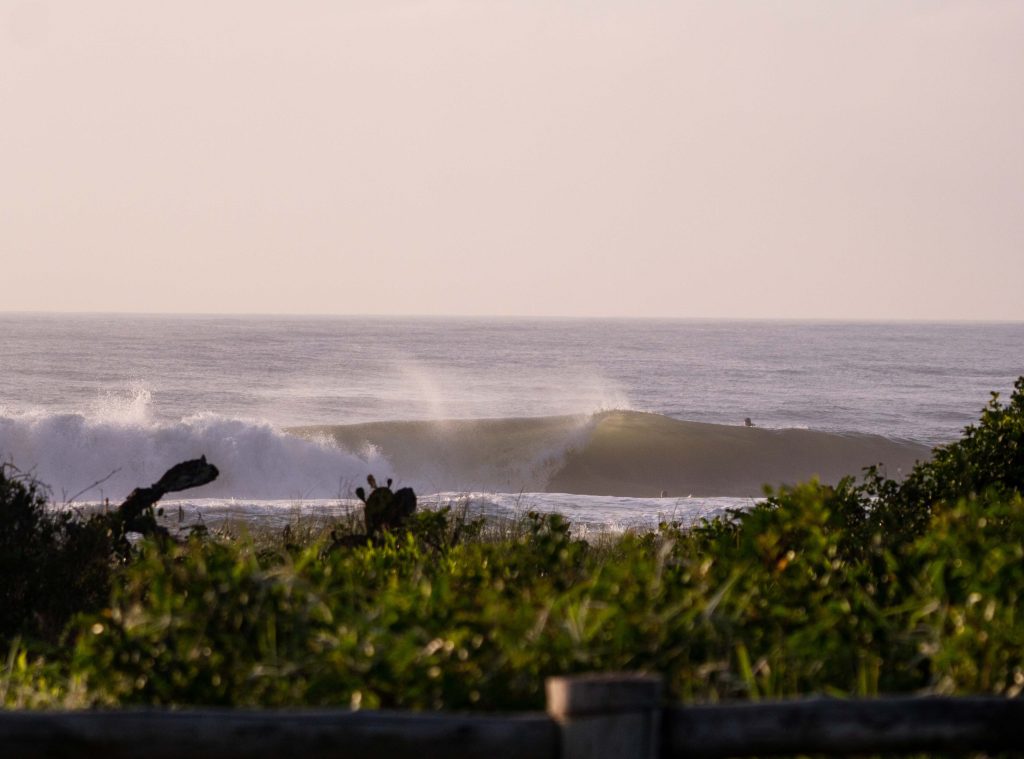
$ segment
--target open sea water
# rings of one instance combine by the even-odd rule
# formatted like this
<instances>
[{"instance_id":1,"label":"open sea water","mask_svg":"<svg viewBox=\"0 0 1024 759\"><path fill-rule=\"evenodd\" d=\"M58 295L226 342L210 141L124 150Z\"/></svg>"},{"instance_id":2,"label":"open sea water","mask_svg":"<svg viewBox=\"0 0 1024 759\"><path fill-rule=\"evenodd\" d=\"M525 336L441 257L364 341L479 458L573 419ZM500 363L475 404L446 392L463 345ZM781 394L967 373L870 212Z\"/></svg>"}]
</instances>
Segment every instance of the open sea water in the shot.
<instances>
[{"instance_id":1,"label":"open sea water","mask_svg":"<svg viewBox=\"0 0 1024 759\"><path fill-rule=\"evenodd\" d=\"M996 391L1007 396L1024 369L1024 324L834 323L708 321L0 314L0 457L48 483L56 500L113 501L154 480L175 462L204 454L223 471L218 481L169 504L213 518L227 512L272 520L302 510L349 509L353 489L369 473L392 475L435 502L461 501L490 514L532 508L560 510L582 524L616 528L668 518L693 518L750 502L736 497L631 497L548 493L528 471L554 471L565 456L586 444L587 420L610 409L647 412L672 419L736 426L749 416L759 428L816 430L840 435L865 434L932 446L954 440ZM555 417L575 420L557 440L547 433L517 438L479 442L504 472L502 477L460 471L460 461L446 460L429 444L398 472L384 450L369 443L345 448L336 439L296 434L294 427L342 427L367 423L530 418L539 425Z\"/></svg>"}]
</instances>

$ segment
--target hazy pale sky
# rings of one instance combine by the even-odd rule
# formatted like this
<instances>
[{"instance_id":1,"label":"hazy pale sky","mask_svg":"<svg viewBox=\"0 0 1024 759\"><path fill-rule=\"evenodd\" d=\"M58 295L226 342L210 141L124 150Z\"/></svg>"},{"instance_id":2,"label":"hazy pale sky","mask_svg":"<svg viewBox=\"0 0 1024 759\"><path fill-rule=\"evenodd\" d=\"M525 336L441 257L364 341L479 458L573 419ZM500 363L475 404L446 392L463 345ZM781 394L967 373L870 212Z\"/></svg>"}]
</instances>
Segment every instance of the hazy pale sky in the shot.
<instances>
[{"instance_id":1,"label":"hazy pale sky","mask_svg":"<svg viewBox=\"0 0 1024 759\"><path fill-rule=\"evenodd\" d=\"M1024 0L909 1L397 0L219 0L0 0L0 310L835 318L1024 319Z\"/></svg>"}]
</instances>

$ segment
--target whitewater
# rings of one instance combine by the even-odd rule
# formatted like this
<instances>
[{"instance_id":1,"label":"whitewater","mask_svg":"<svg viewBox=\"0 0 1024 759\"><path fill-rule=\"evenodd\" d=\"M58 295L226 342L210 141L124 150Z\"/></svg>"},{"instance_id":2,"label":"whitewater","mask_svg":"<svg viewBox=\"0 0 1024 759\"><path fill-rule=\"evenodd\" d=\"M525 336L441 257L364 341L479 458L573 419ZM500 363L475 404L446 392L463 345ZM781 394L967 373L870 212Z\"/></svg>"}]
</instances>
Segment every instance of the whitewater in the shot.
<instances>
[{"instance_id":1,"label":"whitewater","mask_svg":"<svg viewBox=\"0 0 1024 759\"><path fill-rule=\"evenodd\" d=\"M1024 324L869 324L701 321L32 315L0 314L0 457L46 482L56 502L120 500L134 487L151 483L172 463L205 454L222 471L219 480L167 505L192 513L244 515L269 522L302 513L332 514L353 508L352 491L371 473L416 488L429 504L459 503L486 513L505 514L531 508L559 510L584 525L621 527L669 518L684 521L754 502L764 483L781 484L817 475L828 481L879 462L897 476L975 419L992 391L1007 392L1024 369Z\"/></svg>"}]
</instances>

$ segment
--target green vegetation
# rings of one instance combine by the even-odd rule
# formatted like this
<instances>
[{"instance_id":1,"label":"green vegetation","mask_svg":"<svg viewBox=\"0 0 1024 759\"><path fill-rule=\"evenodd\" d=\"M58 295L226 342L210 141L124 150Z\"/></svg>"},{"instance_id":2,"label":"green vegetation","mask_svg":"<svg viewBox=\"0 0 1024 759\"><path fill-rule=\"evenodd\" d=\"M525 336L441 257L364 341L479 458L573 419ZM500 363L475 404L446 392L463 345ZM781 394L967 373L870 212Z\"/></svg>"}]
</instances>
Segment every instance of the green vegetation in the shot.
<instances>
[{"instance_id":1,"label":"green vegetation","mask_svg":"<svg viewBox=\"0 0 1024 759\"><path fill-rule=\"evenodd\" d=\"M481 523L445 512L416 513L403 531L352 547L338 547L337 534L280 535L277 540L214 533L194 536L182 545L145 540L123 557L98 521L51 515L31 483L0 474L0 636L11 653L0 675L0 697L9 707L95 704L348 705L363 707L518 709L541 707L544 675L615 668L664 672L674 697L696 700L749 699L810 693L861 694L912 692L1018 694L1024 686L1024 615L1016 614L1024 583L1024 389L1022 377L1007 405L994 396L978 423L899 483L874 470L830 488L814 482L773 493L762 506L687 531L673 525L596 544L575 539L563 518L531 514L511 530L487 531Z\"/></svg>"}]
</instances>

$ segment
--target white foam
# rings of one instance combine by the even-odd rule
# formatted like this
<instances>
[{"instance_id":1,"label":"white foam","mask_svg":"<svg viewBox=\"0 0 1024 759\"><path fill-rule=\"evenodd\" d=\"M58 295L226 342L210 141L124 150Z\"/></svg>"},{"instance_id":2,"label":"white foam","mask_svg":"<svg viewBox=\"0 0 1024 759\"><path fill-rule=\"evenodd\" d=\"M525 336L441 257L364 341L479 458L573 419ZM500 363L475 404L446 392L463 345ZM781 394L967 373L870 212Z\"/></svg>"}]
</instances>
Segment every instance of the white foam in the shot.
<instances>
[{"instance_id":1,"label":"white foam","mask_svg":"<svg viewBox=\"0 0 1024 759\"><path fill-rule=\"evenodd\" d=\"M91 404L91 409L86 418L102 421L133 425L145 424L149 421L153 400L153 392L145 382L139 379L133 379L126 382L122 388L107 390Z\"/></svg>"},{"instance_id":2,"label":"white foam","mask_svg":"<svg viewBox=\"0 0 1024 759\"><path fill-rule=\"evenodd\" d=\"M612 496L589 496L561 493L441 493L429 497L427 501L464 504L471 513L510 518L530 510L564 515L574 526L608 530L653 529L661 522L674 523L689 527L698 524L701 520L724 516L730 511L750 508L761 499L726 497L688 498L647 498Z\"/></svg>"},{"instance_id":3,"label":"white foam","mask_svg":"<svg viewBox=\"0 0 1024 759\"><path fill-rule=\"evenodd\" d=\"M371 450L358 457L321 441L296 438L263 421L235 419L203 412L169 423L148 421L144 401L133 401L127 406L89 415L30 412L0 416L0 458L32 474L51 489L56 500L69 498L112 473L101 485L80 495L84 500L121 499L134 488L151 484L175 463L204 455L221 470L219 479L195 492L202 497L231 497L272 499L327 498L349 495L354 483L362 482L369 472L381 477L392 476L389 465Z\"/></svg>"},{"instance_id":4,"label":"white foam","mask_svg":"<svg viewBox=\"0 0 1024 759\"><path fill-rule=\"evenodd\" d=\"M732 510L749 509L762 499L738 498L635 498L548 493L472 493L444 492L419 497L419 506L424 509L435 509L446 506L465 509L469 517L482 516L515 520L528 511L562 514L571 522L575 531L621 532L629 529L654 530L663 521L692 527L702 520L725 516ZM361 514L362 504L354 499L275 500L195 498L162 501L166 523L173 528L185 528L198 524L214 527L225 522L243 523L274 528L300 525L305 521L342 519Z\"/></svg>"}]
</instances>

